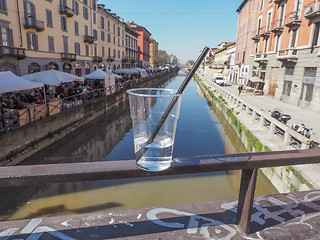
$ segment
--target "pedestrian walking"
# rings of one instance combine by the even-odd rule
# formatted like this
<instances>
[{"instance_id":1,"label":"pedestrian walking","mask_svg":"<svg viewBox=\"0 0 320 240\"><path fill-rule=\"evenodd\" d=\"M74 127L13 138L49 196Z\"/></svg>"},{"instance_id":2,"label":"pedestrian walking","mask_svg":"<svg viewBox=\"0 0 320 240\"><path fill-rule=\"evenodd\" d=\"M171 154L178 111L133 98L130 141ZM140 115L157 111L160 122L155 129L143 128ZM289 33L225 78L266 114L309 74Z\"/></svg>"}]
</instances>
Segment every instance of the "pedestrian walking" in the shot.
<instances>
[{"instance_id":1,"label":"pedestrian walking","mask_svg":"<svg viewBox=\"0 0 320 240\"><path fill-rule=\"evenodd\" d=\"M242 86L241 84L238 88L239 93L239 97L240 95L242 90Z\"/></svg>"}]
</instances>

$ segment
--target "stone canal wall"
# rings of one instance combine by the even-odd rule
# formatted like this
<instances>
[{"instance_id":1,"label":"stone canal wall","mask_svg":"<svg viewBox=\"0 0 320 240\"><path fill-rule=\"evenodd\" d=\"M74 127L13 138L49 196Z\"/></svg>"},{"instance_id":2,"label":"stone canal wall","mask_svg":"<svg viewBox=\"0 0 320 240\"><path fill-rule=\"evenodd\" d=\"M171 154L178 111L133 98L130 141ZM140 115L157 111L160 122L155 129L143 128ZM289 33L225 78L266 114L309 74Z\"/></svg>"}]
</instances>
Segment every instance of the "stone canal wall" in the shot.
<instances>
[{"instance_id":1,"label":"stone canal wall","mask_svg":"<svg viewBox=\"0 0 320 240\"><path fill-rule=\"evenodd\" d=\"M112 114L112 111L117 109L128 101L127 91L123 90L112 95L100 98L88 103L76 106L60 113L31 123L6 134L0 136L0 144L1 148L0 155L0 165L15 165L32 155L69 134L70 133L90 122L105 113ZM165 82L174 76L178 74L178 68L164 75L154 78L149 79L137 85L136 87L156 87Z\"/></svg>"},{"instance_id":2,"label":"stone canal wall","mask_svg":"<svg viewBox=\"0 0 320 240\"><path fill-rule=\"evenodd\" d=\"M243 118L241 118L239 112L235 108L231 107L228 103L223 97L217 90L213 89L209 86L198 76L195 76L197 82L209 104L214 106L221 114L233 129L244 145L248 152L256 152L271 151L272 147L265 141L261 140L261 135L257 136L244 125L252 124L249 119L245 118L246 124ZM294 166L286 166L282 167L275 167L265 168L261 169L264 174L271 182L280 193L292 192L293 191L302 191L315 189L318 187L311 181L309 181L308 176L304 172L300 171ZM269 135L266 132L264 136Z\"/></svg>"}]
</instances>

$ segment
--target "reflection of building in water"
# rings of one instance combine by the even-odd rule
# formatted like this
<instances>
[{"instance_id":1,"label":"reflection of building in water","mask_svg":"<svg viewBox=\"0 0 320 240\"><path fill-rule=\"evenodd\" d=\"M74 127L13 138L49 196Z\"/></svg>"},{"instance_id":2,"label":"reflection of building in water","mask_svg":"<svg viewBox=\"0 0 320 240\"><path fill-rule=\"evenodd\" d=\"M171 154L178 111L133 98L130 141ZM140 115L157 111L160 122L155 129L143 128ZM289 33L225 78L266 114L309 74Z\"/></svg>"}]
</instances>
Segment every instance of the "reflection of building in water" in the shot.
<instances>
[{"instance_id":1,"label":"reflection of building in water","mask_svg":"<svg viewBox=\"0 0 320 240\"><path fill-rule=\"evenodd\" d=\"M204 97L203 92L201 90L199 86L197 88L197 94L202 100Z\"/></svg>"},{"instance_id":2,"label":"reflection of building in water","mask_svg":"<svg viewBox=\"0 0 320 240\"><path fill-rule=\"evenodd\" d=\"M75 159L81 158L82 161L89 162L100 161L106 157L123 137L126 132L128 132L131 127L131 119L129 113L114 120L107 125L103 130L102 136L99 140L95 139L91 139L83 145L82 145L77 149L72 154Z\"/></svg>"}]
</instances>

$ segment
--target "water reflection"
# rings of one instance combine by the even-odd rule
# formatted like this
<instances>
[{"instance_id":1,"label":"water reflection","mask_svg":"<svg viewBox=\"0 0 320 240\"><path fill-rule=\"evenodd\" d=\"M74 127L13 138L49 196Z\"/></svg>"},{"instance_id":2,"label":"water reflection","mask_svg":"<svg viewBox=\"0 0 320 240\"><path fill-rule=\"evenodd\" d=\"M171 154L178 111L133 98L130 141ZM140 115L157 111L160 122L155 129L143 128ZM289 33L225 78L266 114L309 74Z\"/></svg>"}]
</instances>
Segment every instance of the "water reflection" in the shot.
<instances>
[{"instance_id":1,"label":"water reflection","mask_svg":"<svg viewBox=\"0 0 320 240\"><path fill-rule=\"evenodd\" d=\"M78 213L109 209L122 209L201 201L237 198L239 189L240 174L238 170L228 173L211 173L177 176L115 180L52 184L48 184L35 187L21 188L0 188L0 194L7 198L0 198L0 205L1 219L17 219ZM128 104L124 104L118 111L107 114L85 126L27 160L22 164L40 164L70 162L125 160L134 158L133 139ZM176 136L174 151L174 157L186 157L241 152L245 151L241 143L228 126L224 123L223 117L217 112L215 117L212 112L215 108L209 107L195 81L191 81L186 89L182 101ZM270 183L259 175L257 190L257 195L264 195L276 192ZM185 76L179 75L167 82L167 88L178 89ZM225 137L224 130L229 137Z\"/></svg>"}]
</instances>

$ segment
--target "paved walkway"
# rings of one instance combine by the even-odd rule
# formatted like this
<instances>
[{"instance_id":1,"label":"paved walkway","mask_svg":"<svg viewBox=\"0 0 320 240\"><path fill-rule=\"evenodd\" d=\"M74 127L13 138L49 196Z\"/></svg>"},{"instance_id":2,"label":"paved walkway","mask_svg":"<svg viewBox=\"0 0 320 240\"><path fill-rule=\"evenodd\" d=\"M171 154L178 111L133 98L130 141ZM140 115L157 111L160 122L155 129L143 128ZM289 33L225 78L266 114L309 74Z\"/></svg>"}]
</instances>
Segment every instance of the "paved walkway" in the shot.
<instances>
[{"instance_id":1,"label":"paved walkway","mask_svg":"<svg viewBox=\"0 0 320 240\"><path fill-rule=\"evenodd\" d=\"M238 96L252 107L258 109L260 109L266 112L275 110L279 110L282 112L291 116L291 120L287 121L289 126L293 124L299 124L304 123L308 128L312 128L313 135L312 133L311 139L320 144L320 113L315 113L309 110L303 109L298 106L295 106L291 104L281 102L272 98L265 96L258 96L251 93L243 93L239 96L238 90L238 86L232 85L233 86L222 87L226 91L233 94ZM271 150L272 149L275 151L287 150L294 149L291 147L285 146L281 143L284 142L276 137L270 135L263 131L258 130L257 131L258 127L252 124L245 124L247 128L255 134L264 145L272 146ZM316 188L319 189L320 187L320 164L311 164L307 165L297 165L293 167L310 183ZM199 71L196 73L205 81L208 86L212 86L216 88L218 86L212 82L212 77L203 72ZM240 113L239 117L244 118ZM247 120L241 119L243 121Z\"/></svg>"},{"instance_id":2,"label":"paved walkway","mask_svg":"<svg viewBox=\"0 0 320 240\"><path fill-rule=\"evenodd\" d=\"M296 124L301 125L303 122L307 128L312 128L313 135L312 133L311 139L317 142L320 142L320 113L316 113L309 110L303 109L298 106L295 106L291 104L281 102L278 100L265 96L258 96L251 93L241 93L240 98L244 100L253 107L268 112L268 111L279 110L282 112L291 116L291 120L288 121L288 125ZM236 95L238 95L238 86L232 85L233 86L222 87L227 91ZM199 74L203 74L202 79L206 81L208 84L212 84L212 77L202 72Z\"/></svg>"}]
</instances>

